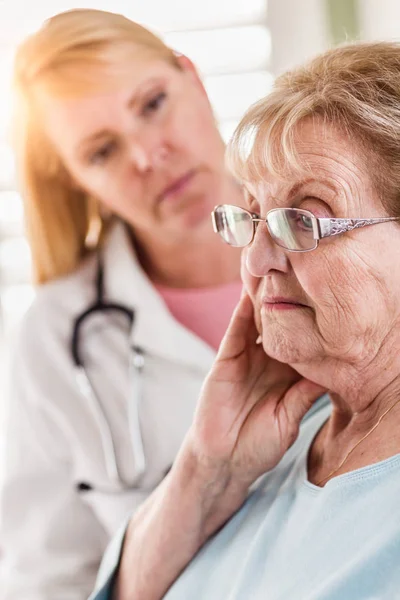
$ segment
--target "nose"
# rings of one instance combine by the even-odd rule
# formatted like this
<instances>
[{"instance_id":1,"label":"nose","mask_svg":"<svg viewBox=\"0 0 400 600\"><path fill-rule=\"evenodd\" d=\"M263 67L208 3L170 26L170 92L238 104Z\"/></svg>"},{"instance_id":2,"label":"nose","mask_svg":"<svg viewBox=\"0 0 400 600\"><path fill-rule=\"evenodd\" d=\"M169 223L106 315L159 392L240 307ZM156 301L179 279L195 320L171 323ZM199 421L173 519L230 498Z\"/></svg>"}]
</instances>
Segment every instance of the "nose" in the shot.
<instances>
[{"instance_id":1,"label":"nose","mask_svg":"<svg viewBox=\"0 0 400 600\"><path fill-rule=\"evenodd\" d=\"M168 149L165 143L159 140L149 138L141 140L136 135L129 143L129 155L131 160L135 167L139 172L144 173L162 167L168 158Z\"/></svg>"},{"instance_id":2,"label":"nose","mask_svg":"<svg viewBox=\"0 0 400 600\"><path fill-rule=\"evenodd\" d=\"M266 276L272 271L278 271L284 273L289 272L290 264L286 252L280 247L274 243L271 237L265 221L258 224L253 241L247 249L244 265L248 272L254 277L262 278Z\"/></svg>"}]
</instances>

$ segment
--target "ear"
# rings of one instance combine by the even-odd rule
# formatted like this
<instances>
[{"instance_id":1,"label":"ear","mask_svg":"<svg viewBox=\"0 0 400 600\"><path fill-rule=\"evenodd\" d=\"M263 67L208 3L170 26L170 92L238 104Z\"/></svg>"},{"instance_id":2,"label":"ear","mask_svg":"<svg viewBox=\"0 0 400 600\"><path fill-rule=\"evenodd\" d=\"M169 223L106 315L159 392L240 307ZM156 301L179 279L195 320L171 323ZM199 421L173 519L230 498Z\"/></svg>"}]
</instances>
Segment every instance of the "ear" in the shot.
<instances>
[{"instance_id":1,"label":"ear","mask_svg":"<svg viewBox=\"0 0 400 600\"><path fill-rule=\"evenodd\" d=\"M191 60L191 59L184 55L176 51L174 51L174 52L177 62L182 70L191 72L196 74L197 76L197 70L194 64Z\"/></svg>"}]
</instances>

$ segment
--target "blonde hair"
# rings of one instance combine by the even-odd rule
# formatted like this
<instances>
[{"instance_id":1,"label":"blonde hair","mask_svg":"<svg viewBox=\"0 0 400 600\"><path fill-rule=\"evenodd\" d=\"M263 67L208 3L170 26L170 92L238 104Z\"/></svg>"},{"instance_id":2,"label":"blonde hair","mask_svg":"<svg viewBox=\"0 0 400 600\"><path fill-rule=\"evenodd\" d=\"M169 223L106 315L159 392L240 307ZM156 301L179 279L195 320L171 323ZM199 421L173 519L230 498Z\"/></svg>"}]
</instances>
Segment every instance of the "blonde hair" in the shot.
<instances>
[{"instance_id":1,"label":"blonde hair","mask_svg":"<svg viewBox=\"0 0 400 600\"><path fill-rule=\"evenodd\" d=\"M354 139L366 160L384 207L392 216L400 216L400 43L355 43L330 50L303 66L290 71L277 78L272 92L249 109L239 124L228 147L227 156L231 168L240 180L260 181L267 172L283 178L287 168L300 169L295 140L299 124L305 119L312 118L334 125Z\"/></svg>"},{"instance_id":2,"label":"blonde hair","mask_svg":"<svg viewBox=\"0 0 400 600\"><path fill-rule=\"evenodd\" d=\"M102 236L97 234L105 229L108 220L99 212L97 202L73 183L59 157L44 133L40 109L40 93L60 97L75 96L111 88L121 83L132 68L132 60L138 57L163 59L178 67L176 55L155 35L143 27L120 15L98 10L78 9L59 14L45 22L41 29L28 38L17 50L14 67L14 85L15 99L13 136L19 180L24 201L26 229L32 255L33 275L36 283L42 283L74 271L88 251L89 241L97 230L92 246L100 245Z\"/></svg>"}]
</instances>

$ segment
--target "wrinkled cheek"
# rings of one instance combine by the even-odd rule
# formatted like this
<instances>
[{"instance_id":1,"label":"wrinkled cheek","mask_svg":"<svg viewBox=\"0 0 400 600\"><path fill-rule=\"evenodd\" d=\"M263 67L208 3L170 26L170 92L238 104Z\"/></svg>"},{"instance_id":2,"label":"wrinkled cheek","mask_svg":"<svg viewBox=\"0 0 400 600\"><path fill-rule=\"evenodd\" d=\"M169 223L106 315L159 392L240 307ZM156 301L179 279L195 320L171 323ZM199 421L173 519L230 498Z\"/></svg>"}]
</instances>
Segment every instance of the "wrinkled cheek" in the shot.
<instances>
[{"instance_id":1,"label":"wrinkled cheek","mask_svg":"<svg viewBox=\"0 0 400 600\"><path fill-rule=\"evenodd\" d=\"M344 257L336 255L331 252L326 259L322 252L319 261L309 267L308 271L299 275L299 281L308 298L314 310L316 327L322 339L334 354L344 354L351 351L358 337L362 336L367 325L366 321L364 295L369 293L360 282L360 275L350 261ZM368 282L364 280L364 285L368 288Z\"/></svg>"},{"instance_id":2,"label":"wrinkled cheek","mask_svg":"<svg viewBox=\"0 0 400 600\"><path fill-rule=\"evenodd\" d=\"M299 265L293 264L295 275L303 291L313 307L317 310L320 307L329 308L337 293L337 288L341 286L340 275L338 280L337 274L344 273L345 267L340 260L332 260L333 257L329 257L329 253L322 252L319 247L314 254L310 253L307 257L307 262L301 263Z\"/></svg>"},{"instance_id":3,"label":"wrinkled cheek","mask_svg":"<svg viewBox=\"0 0 400 600\"><path fill-rule=\"evenodd\" d=\"M295 275L300 286L305 296L306 303L312 308L317 325L320 324L323 328L332 327L332 323L337 306L336 295L331 277L332 277L332 265L321 256L322 260L309 261L305 268L298 269L294 268Z\"/></svg>"}]
</instances>

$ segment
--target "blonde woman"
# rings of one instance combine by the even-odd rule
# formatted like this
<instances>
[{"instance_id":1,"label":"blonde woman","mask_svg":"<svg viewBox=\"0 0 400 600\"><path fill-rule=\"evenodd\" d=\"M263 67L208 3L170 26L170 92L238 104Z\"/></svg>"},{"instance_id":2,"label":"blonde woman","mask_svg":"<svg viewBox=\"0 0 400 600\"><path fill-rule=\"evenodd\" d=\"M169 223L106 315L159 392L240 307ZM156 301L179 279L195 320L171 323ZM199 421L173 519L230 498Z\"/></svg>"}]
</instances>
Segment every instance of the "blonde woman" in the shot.
<instances>
[{"instance_id":1,"label":"blonde woman","mask_svg":"<svg viewBox=\"0 0 400 600\"><path fill-rule=\"evenodd\" d=\"M214 205L242 201L242 191L224 168L224 146L202 83L189 59L176 55L149 31L119 15L93 10L74 10L54 17L19 47L15 63L15 139L17 160L38 295L24 322L16 355L7 432L5 476L1 491L1 540L4 577L0 585L3 600L84 600L91 589L103 550L118 524L150 494L170 468L191 421L199 391L241 291L239 251L221 247L208 220Z\"/></svg>"}]
</instances>

